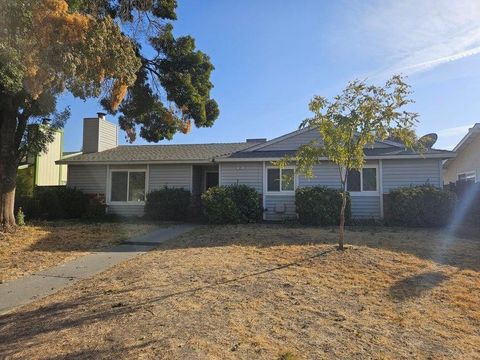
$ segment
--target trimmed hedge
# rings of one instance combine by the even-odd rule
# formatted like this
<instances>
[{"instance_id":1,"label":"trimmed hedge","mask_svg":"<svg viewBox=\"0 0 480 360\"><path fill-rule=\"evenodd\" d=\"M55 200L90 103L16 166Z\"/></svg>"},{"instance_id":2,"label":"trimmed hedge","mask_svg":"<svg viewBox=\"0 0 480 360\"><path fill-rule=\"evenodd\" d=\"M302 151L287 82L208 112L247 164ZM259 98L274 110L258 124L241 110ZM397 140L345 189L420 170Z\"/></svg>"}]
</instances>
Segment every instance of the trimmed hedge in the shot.
<instances>
[{"instance_id":1,"label":"trimmed hedge","mask_svg":"<svg viewBox=\"0 0 480 360\"><path fill-rule=\"evenodd\" d=\"M227 224L250 223L261 221L262 212L262 208L260 204L258 191L246 185L228 185L230 186L213 187L207 190L201 197L208 222L218 224Z\"/></svg>"},{"instance_id":2,"label":"trimmed hedge","mask_svg":"<svg viewBox=\"0 0 480 360\"><path fill-rule=\"evenodd\" d=\"M341 190L318 186L311 187L297 188L295 192L295 199L296 211L298 215L299 223L307 225L319 225L323 226L334 225L338 225L340 221L340 213L342 202ZM346 222L350 221L351 215L351 205L350 196L347 192L347 203L345 211L345 220Z\"/></svg>"},{"instance_id":3,"label":"trimmed hedge","mask_svg":"<svg viewBox=\"0 0 480 360\"><path fill-rule=\"evenodd\" d=\"M165 187L162 189L150 192L147 196L145 211L146 216L153 220L172 221L179 221L186 220L189 210L191 202L191 195L189 191L181 188L171 188Z\"/></svg>"},{"instance_id":4,"label":"trimmed hedge","mask_svg":"<svg viewBox=\"0 0 480 360\"><path fill-rule=\"evenodd\" d=\"M454 192L443 190L430 185L423 185L421 186L399 188L392 190L388 196L389 216L388 223L395 225L401 225L419 227L439 227L448 225L454 214L457 198Z\"/></svg>"},{"instance_id":5,"label":"trimmed hedge","mask_svg":"<svg viewBox=\"0 0 480 360\"><path fill-rule=\"evenodd\" d=\"M38 201L40 212L39 216L48 220L81 218L84 214L88 203L88 197L79 190L63 186L57 187L36 188L35 197Z\"/></svg>"}]
</instances>

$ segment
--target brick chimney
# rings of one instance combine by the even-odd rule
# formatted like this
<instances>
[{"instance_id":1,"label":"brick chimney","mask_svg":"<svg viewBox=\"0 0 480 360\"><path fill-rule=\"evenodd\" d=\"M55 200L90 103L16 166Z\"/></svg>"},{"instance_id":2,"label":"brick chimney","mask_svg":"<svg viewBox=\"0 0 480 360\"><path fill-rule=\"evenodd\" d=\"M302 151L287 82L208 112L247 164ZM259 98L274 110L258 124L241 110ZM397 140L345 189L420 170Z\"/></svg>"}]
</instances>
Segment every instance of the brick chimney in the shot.
<instances>
[{"instance_id":1,"label":"brick chimney","mask_svg":"<svg viewBox=\"0 0 480 360\"><path fill-rule=\"evenodd\" d=\"M84 118L83 133L83 145L82 149L83 153L92 153L104 151L118 146L118 130L117 125L106 120L105 113L98 112L97 117L91 118Z\"/></svg>"}]
</instances>

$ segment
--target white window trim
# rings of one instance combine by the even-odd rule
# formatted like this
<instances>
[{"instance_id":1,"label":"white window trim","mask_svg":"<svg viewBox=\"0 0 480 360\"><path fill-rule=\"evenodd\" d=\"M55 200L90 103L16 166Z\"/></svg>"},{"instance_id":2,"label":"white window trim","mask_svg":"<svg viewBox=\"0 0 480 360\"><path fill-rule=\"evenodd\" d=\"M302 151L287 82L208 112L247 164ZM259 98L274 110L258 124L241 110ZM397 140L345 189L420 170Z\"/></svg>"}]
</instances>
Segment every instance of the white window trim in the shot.
<instances>
[{"instance_id":1,"label":"white window trim","mask_svg":"<svg viewBox=\"0 0 480 360\"><path fill-rule=\"evenodd\" d=\"M457 173L457 181L460 181L459 176L462 175L468 176L469 175L473 175L474 182L478 182L477 181L476 171L474 170L470 170L472 171L466 171L459 173Z\"/></svg>"},{"instance_id":2,"label":"white window trim","mask_svg":"<svg viewBox=\"0 0 480 360\"><path fill-rule=\"evenodd\" d=\"M279 167L273 166L266 166L265 169L265 194L272 195L294 195L298 185L298 178L295 168L295 166L286 166L281 169ZM280 169L280 190L278 191L268 191L268 170L270 169ZM282 190L282 170L285 169L292 169L294 172L294 189L292 190Z\"/></svg>"},{"instance_id":3,"label":"white window trim","mask_svg":"<svg viewBox=\"0 0 480 360\"><path fill-rule=\"evenodd\" d=\"M349 191L350 195L353 196L371 196L380 195L379 184L379 166L377 165L365 165L360 171L360 191ZM363 169L367 169L369 168L375 168L376 170L376 189L378 190L372 191L364 191L363 188ZM348 190L348 180L347 182L347 192Z\"/></svg>"},{"instance_id":4,"label":"white window trim","mask_svg":"<svg viewBox=\"0 0 480 360\"><path fill-rule=\"evenodd\" d=\"M128 201L129 187L130 172L141 172L145 173L145 198L148 193L149 166L145 169L126 168L110 169L108 170L107 187L107 205L145 205L145 201L137 202L139 201ZM127 201L111 201L111 189L112 173L116 172L128 172L127 185Z\"/></svg>"}]
</instances>

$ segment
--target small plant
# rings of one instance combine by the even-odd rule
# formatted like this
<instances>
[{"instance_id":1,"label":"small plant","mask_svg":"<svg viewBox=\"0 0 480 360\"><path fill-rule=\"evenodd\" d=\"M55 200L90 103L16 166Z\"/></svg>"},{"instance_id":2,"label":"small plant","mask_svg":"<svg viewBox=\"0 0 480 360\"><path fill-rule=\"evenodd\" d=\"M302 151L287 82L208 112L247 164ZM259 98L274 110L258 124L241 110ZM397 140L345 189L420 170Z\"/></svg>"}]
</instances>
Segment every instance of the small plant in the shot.
<instances>
[{"instance_id":1,"label":"small plant","mask_svg":"<svg viewBox=\"0 0 480 360\"><path fill-rule=\"evenodd\" d=\"M296 360L299 358L291 352L290 351L286 351L288 352L281 353L278 358L278 360Z\"/></svg>"},{"instance_id":2,"label":"small plant","mask_svg":"<svg viewBox=\"0 0 480 360\"><path fill-rule=\"evenodd\" d=\"M18 210L16 218L16 222L18 226L25 226L25 216L21 207Z\"/></svg>"}]
</instances>

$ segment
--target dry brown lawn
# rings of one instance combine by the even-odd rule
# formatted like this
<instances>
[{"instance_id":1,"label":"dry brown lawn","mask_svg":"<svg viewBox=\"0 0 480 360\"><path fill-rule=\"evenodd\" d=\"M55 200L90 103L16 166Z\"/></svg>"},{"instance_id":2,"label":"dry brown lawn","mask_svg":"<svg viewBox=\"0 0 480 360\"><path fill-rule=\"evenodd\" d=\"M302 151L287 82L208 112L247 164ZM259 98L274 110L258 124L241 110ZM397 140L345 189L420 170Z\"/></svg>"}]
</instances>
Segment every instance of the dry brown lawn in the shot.
<instances>
[{"instance_id":1,"label":"dry brown lawn","mask_svg":"<svg viewBox=\"0 0 480 360\"><path fill-rule=\"evenodd\" d=\"M344 253L335 250L336 230L299 228L275 225L204 227L162 245L159 249L126 262L99 275L0 318L0 357L34 359L283 359L411 359L471 359L480 358L480 239L455 237L446 232L431 230L406 230L385 228L353 229L347 232L349 247Z\"/></svg>"},{"instance_id":2,"label":"dry brown lawn","mask_svg":"<svg viewBox=\"0 0 480 360\"><path fill-rule=\"evenodd\" d=\"M21 227L14 233L0 233L0 282L13 279L29 273L36 272L86 254L93 251L97 251L113 245L131 237L145 233L156 228L153 224L132 223L128 224L114 223L90 223L66 222L40 222L33 225Z\"/></svg>"}]
</instances>

